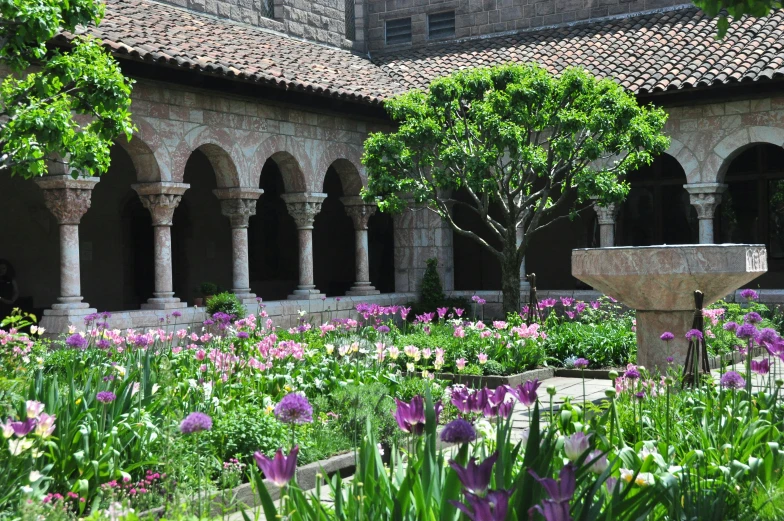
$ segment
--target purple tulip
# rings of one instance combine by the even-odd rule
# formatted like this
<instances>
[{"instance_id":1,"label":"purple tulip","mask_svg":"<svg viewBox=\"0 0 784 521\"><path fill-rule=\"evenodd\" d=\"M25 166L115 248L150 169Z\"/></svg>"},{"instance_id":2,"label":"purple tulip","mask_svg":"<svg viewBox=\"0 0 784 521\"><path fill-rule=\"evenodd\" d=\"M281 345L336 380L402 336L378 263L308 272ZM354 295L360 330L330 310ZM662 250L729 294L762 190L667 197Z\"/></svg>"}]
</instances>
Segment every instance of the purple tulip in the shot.
<instances>
[{"instance_id":1,"label":"purple tulip","mask_svg":"<svg viewBox=\"0 0 784 521\"><path fill-rule=\"evenodd\" d=\"M477 465L476 458L471 458L466 467L463 467L453 460L449 460L449 464L456 473L464 487L469 493L476 494L483 494L489 486L492 474L492 468L498 457L497 451Z\"/></svg>"},{"instance_id":2,"label":"purple tulip","mask_svg":"<svg viewBox=\"0 0 784 521\"><path fill-rule=\"evenodd\" d=\"M466 499L470 506L464 504L454 500L449 500L453 505L460 510L472 521L504 521L507 515L508 505L512 492L505 490L490 491L485 497L478 496L470 493L466 493Z\"/></svg>"},{"instance_id":3,"label":"purple tulip","mask_svg":"<svg viewBox=\"0 0 784 521\"><path fill-rule=\"evenodd\" d=\"M564 451L568 459L575 462L584 453L589 449L589 437L582 432L577 432L566 438L564 442Z\"/></svg>"},{"instance_id":4,"label":"purple tulip","mask_svg":"<svg viewBox=\"0 0 784 521\"><path fill-rule=\"evenodd\" d=\"M524 405L529 408L535 404L537 400L537 390L541 384L537 379L529 380L512 390L513 395Z\"/></svg>"},{"instance_id":5,"label":"purple tulip","mask_svg":"<svg viewBox=\"0 0 784 521\"><path fill-rule=\"evenodd\" d=\"M575 466L571 463L569 463L560 470L558 482L551 478L540 478L533 470L529 469L529 473L539 482L550 497L543 500L541 505L536 505L529 510L529 516L532 516L534 510L538 512L545 517L546 521L572 521L569 504L574 494L576 486Z\"/></svg>"},{"instance_id":6,"label":"purple tulip","mask_svg":"<svg viewBox=\"0 0 784 521\"><path fill-rule=\"evenodd\" d=\"M253 456L258 466L264 474L265 478L275 483L278 487L282 487L288 483L294 476L297 462L297 457L299 448L296 444L291 450L287 458L283 454L282 449L278 449L273 459L257 451Z\"/></svg>"},{"instance_id":7,"label":"purple tulip","mask_svg":"<svg viewBox=\"0 0 784 521\"><path fill-rule=\"evenodd\" d=\"M36 418L29 418L24 421L11 422L10 425L13 430L13 433L18 437L24 437L36 428L38 421Z\"/></svg>"},{"instance_id":8,"label":"purple tulip","mask_svg":"<svg viewBox=\"0 0 784 521\"><path fill-rule=\"evenodd\" d=\"M461 414L467 414L471 412L471 406L469 402L470 394L467 388L463 388L452 391L450 400L452 404L456 407Z\"/></svg>"},{"instance_id":9,"label":"purple tulip","mask_svg":"<svg viewBox=\"0 0 784 521\"><path fill-rule=\"evenodd\" d=\"M395 399L397 406L394 416L401 430L417 435L421 435L424 431L425 423L424 399L420 396L414 396L409 404L396 398Z\"/></svg>"}]
</instances>

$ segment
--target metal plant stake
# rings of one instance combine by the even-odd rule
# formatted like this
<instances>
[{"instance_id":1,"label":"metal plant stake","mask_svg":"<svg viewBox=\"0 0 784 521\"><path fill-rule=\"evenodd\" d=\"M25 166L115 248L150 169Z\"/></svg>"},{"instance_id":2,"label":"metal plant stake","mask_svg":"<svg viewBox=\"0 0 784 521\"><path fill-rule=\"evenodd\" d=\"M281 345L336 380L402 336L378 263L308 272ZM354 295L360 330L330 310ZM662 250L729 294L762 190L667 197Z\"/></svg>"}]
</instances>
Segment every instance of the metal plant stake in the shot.
<instances>
[{"instance_id":1,"label":"metal plant stake","mask_svg":"<svg viewBox=\"0 0 784 521\"><path fill-rule=\"evenodd\" d=\"M697 385L703 375L710 373L706 342L705 343L703 308L704 294L698 290L694 292L695 306L696 308L692 325L692 329L697 330L702 334L698 338L692 337L690 340L683 372L683 385L693 387Z\"/></svg>"}]
</instances>

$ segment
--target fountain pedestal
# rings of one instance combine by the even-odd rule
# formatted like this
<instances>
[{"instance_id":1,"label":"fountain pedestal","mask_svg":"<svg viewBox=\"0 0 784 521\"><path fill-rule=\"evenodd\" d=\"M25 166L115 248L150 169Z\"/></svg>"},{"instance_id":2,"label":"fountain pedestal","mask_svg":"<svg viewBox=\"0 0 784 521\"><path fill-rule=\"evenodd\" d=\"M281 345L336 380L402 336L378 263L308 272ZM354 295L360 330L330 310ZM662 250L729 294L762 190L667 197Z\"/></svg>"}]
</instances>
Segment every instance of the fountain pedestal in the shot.
<instances>
[{"instance_id":1,"label":"fountain pedestal","mask_svg":"<svg viewBox=\"0 0 784 521\"><path fill-rule=\"evenodd\" d=\"M649 368L666 369L668 356L674 356L674 363L684 365L688 343L684 334L691 329L694 315L694 290L703 291L705 307L729 294L767 271L767 253L764 245L739 245L735 244L717 245L700 245L689 245L577 249L572 252L572 275L596 289L615 298L625 305L637 311L636 333L638 349L637 362ZM675 337L668 347L659 337L665 331L671 331Z\"/></svg>"}]
</instances>

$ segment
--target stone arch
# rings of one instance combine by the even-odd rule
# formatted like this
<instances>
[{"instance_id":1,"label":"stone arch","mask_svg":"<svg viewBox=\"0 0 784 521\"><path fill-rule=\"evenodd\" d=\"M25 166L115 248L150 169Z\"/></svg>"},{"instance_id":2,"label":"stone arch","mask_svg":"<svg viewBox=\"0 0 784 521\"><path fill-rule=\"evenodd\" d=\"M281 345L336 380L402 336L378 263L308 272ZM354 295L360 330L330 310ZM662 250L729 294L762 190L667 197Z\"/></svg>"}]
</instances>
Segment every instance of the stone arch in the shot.
<instances>
[{"instance_id":1,"label":"stone arch","mask_svg":"<svg viewBox=\"0 0 784 521\"><path fill-rule=\"evenodd\" d=\"M692 150L683 143L675 138L671 138L670 147L664 152L671 156L680 164L684 171L688 184L701 182L700 173L700 163Z\"/></svg>"},{"instance_id":2,"label":"stone arch","mask_svg":"<svg viewBox=\"0 0 784 521\"><path fill-rule=\"evenodd\" d=\"M708 163L717 167L716 172L716 182L724 182L724 180L727 170L734 159L748 148L756 144L770 144L784 147L784 128L764 126L754 126L741 129L723 139L715 146L709 159Z\"/></svg>"},{"instance_id":3,"label":"stone arch","mask_svg":"<svg viewBox=\"0 0 784 521\"><path fill-rule=\"evenodd\" d=\"M316 171L316 181L314 189L320 190L324 183L328 168L333 167L340 178L344 193L347 196L359 195L361 188L367 185L367 177L361 162L361 153L357 148L342 143L329 146L320 157Z\"/></svg>"},{"instance_id":4,"label":"stone arch","mask_svg":"<svg viewBox=\"0 0 784 521\"><path fill-rule=\"evenodd\" d=\"M173 172L174 180L178 182L182 182L187 162L193 152L198 150L205 154L214 170L218 187L237 187L241 186L239 170L245 163L241 149L227 131L204 126L193 128L178 145L175 155L175 164Z\"/></svg>"},{"instance_id":5,"label":"stone arch","mask_svg":"<svg viewBox=\"0 0 784 521\"><path fill-rule=\"evenodd\" d=\"M125 150L130 157L136 171L137 180L141 182L171 181L170 155L160 136L151 125L142 119L134 119L138 130L129 141L123 138L117 139L117 144Z\"/></svg>"},{"instance_id":6,"label":"stone arch","mask_svg":"<svg viewBox=\"0 0 784 521\"><path fill-rule=\"evenodd\" d=\"M308 189L308 178L302 167L303 162L308 156L303 146L289 136L276 135L267 139L260 144L253 155L254 160L250 162L250 180L253 187L259 186L261 173L265 163L269 159L273 159L280 170L287 193L303 192Z\"/></svg>"}]
</instances>

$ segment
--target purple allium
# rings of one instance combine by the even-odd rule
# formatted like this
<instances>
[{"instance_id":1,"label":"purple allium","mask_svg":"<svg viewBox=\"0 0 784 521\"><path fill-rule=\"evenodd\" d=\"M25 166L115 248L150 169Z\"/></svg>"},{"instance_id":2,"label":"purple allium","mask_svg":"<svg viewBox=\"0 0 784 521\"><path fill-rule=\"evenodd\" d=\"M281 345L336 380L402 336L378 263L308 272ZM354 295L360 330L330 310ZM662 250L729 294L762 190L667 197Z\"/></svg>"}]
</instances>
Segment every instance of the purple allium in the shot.
<instances>
[{"instance_id":1,"label":"purple allium","mask_svg":"<svg viewBox=\"0 0 784 521\"><path fill-rule=\"evenodd\" d=\"M674 333L668 331L661 334L660 339L663 341L668 342L674 339Z\"/></svg>"},{"instance_id":2,"label":"purple allium","mask_svg":"<svg viewBox=\"0 0 784 521\"><path fill-rule=\"evenodd\" d=\"M450 500L450 503L465 514L467 518L473 521L504 521L507 516L508 506L509 500L512 494L512 490L494 490L489 492L486 496L479 496L469 493L465 494L468 505L459 502L455 500Z\"/></svg>"},{"instance_id":3,"label":"purple allium","mask_svg":"<svg viewBox=\"0 0 784 521\"><path fill-rule=\"evenodd\" d=\"M780 336L778 334L774 329L770 328L764 328L760 330L755 340L761 344L764 342L774 344L780 340Z\"/></svg>"},{"instance_id":4,"label":"purple allium","mask_svg":"<svg viewBox=\"0 0 784 521\"><path fill-rule=\"evenodd\" d=\"M440 437L443 442L464 444L474 441L477 436L476 430L474 428L469 422L461 418L457 418L446 425L442 431Z\"/></svg>"},{"instance_id":5,"label":"purple allium","mask_svg":"<svg viewBox=\"0 0 784 521\"><path fill-rule=\"evenodd\" d=\"M178 318L182 316L182 313L179 311L176 310L172 312L172 316L176 318Z\"/></svg>"},{"instance_id":6,"label":"purple allium","mask_svg":"<svg viewBox=\"0 0 784 521\"><path fill-rule=\"evenodd\" d=\"M670 356L669 355L666 359L666 360L669 364L673 363L674 359L674 357Z\"/></svg>"},{"instance_id":7,"label":"purple allium","mask_svg":"<svg viewBox=\"0 0 784 521\"><path fill-rule=\"evenodd\" d=\"M753 324L748 323L739 326L736 331L737 338L742 339L747 339L754 338L758 332L756 328Z\"/></svg>"},{"instance_id":8,"label":"purple allium","mask_svg":"<svg viewBox=\"0 0 784 521\"><path fill-rule=\"evenodd\" d=\"M640 378L640 373L636 368L632 368L627 370L624 374L624 378L631 380L634 380Z\"/></svg>"},{"instance_id":9,"label":"purple allium","mask_svg":"<svg viewBox=\"0 0 784 521\"><path fill-rule=\"evenodd\" d=\"M77 349L86 349L88 343L85 337L80 334L76 333L71 335L66 339L65 344L69 347Z\"/></svg>"},{"instance_id":10,"label":"purple allium","mask_svg":"<svg viewBox=\"0 0 784 521\"><path fill-rule=\"evenodd\" d=\"M752 324L756 324L762 322L762 318L760 314L752 311L752 312L747 313L744 317L744 321L747 323Z\"/></svg>"},{"instance_id":11,"label":"purple allium","mask_svg":"<svg viewBox=\"0 0 784 521\"><path fill-rule=\"evenodd\" d=\"M729 321L723 325L723 329L727 331L735 332L739 326L738 325L737 323L733 321Z\"/></svg>"},{"instance_id":12,"label":"purple allium","mask_svg":"<svg viewBox=\"0 0 784 521\"><path fill-rule=\"evenodd\" d=\"M574 366L579 369L584 369L588 367L590 363L587 359L583 358L579 358L574 361Z\"/></svg>"},{"instance_id":13,"label":"purple allium","mask_svg":"<svg viewBox=\"0 0 784 521\"><path fill-rule=\"evenodd\" d=\"M102 391L97 393L96 400L102 403L107 404L112 402L116 400L116 396L113 392L109 391Z\"/></svg>"},{"instance_id":14,"label":"purple allium","mask_svg":"<svg viewBox=\"0 0 784 521\"><path fill-rule=\"evenodd\" d=\"M513 389L512 390L512 394L524 405L529 408L535 404L537 400L537 390L541 384L537 379L529 380Z\"/></svg>"},{"instance_id":15,"label":"purple allium","mask_svg":"<svg viewBox=\"0 0 784 521\"><path fill-rule=\"evenodd\" d=\"M638 401L642 401L644 400L646 395L644 391L640 391L636 393L635 392L635 396Z\"/></svg>"},{"instance_id":16,"label":"purple allium","mask_svg":"<svg viewBox=\"0 0 784 521\"><path fill-rule=\"evenodd\" d=\"M384 325L380 325L375 328L378 333L388 333L390 332L390 328L388 326Z\"/></svg>"},{"instance_id":17,"label":"purple allium","mask_svg":"<svg viewBox=\"0 0 784 521\"><path fill-rule=\"evenodd\" d=\"M702 332L697 329L691 329L685 334L685 338L691 341L694 341L703 340L703 336Z\"/></svg>"},{"instance_id":18,"label":"purple allium","mask_svg":"<svg viewBox=\"0 0 784 521\"><path fill-rule=\"evenodd\" d=\"M101 339L96 342L96 346L100 349L107 349L111 347L111 342L107 339Z\"/></svg>"},{"instance_id":19,"label":"purple allium","mask_svg":"<svg viewBox=\"0 0 784 521\"><path fill-rule=\"evenodd\" d=\"M270 458L263 454L257 451L253 456L258 466L264 474L264 477L272 482L279 487L285 486L294 476L296 470L297 458L299 448L296 444L291 450L287 457L283 455L282 449L278 449L275 454L274 458Z\"/></svg>"},{"instance_id":20,"label":"purple allium","mask_svg":"<svg viewBox=\"0 0 784 521\"><path fill-rule=\"evenodd\" d=\"M466 491L472 494L483 494L489 486L491 479L493 466L499 455L497 451L480 463L476 464L477 459L472 457L465 468L454 460L450 460L449 464L456 473L459 479Z\"/></svg>"},{"instance_id":21,"label":"purple allium","mask_svg":"<svg viewBox=\"0 0 784 521\"><path fill-rule=\"evenodd\" d=\"M247 332L243 331L239 331L236 336L240 339L247 339L249 338L249 334Z\"/></svg>"},{"instance_id":22,"label":"purple allium","mask_svg":"<svg viewBox=\"0 0 784 521\"><path fill-rule=\"evenodd\" d=\"M576 461L584 453L589 449L589 436L579 431L564 439L564 451L568 459L572 461Z\"/></svg>"},{"instance_id":23,"label":"purple allium","mask_svg":"<svg viewBox=\"0 0 784 521\"><path fill-rule=\"evenodd\" d=\"M303 395L298 393L290 393L283 397L274 409L274 413L277 419L283 423L292 424L312 423L312 417L313 409L307 398Z\"/></svg>"},{"instance_id":24,"label":"purple allium","mask_svg":"<svg viewBox=\"0 0 784 521\"><path fill-rule=\"evenodd\" d=\"M723 374L720 380L720 385L725 388L732 389L741 389L745 387L746 383L743 377L738 373L734 371L729 371Z\"/></svg>"},{"instance_id":25,"label":"purple allium","mask_svg":"<svg viewBox=\"0 0 784 521\"><path fill-rule=\"evenodd\" d=\"M401 430L413 434L420 435L424 432L425 420L424 399L418 395L413 397L409 404L396 398L395 399L397 406L394 416Z\"/></svg>"},{"instance_id":26,"label":"purple allium","mask_svg":"<svg viewBox=\"0 0 784 521\"><path fill-rule=\"evenodd\" d=\"M576 479L575 468L572 463L569 463L560 470L558 482L551 478L540 478L533 470L529 469L529 473L539 482L546 491L549 497L543 500L541 505L535 505L529 511L529 517L533 517L533 511L537 511L548 521L571 521L570 508L570 504L576 488Z\"/></svg>"},{"instance_id":27,"label":"purple allium","mask_svg":"<svg viewBox=\"0 0 784 521\"><path fill-rule=\"evenodd\" d=\"M754 360L751 361L751 370L756 373L761 374L768 374L770 370L770 365L768 359L763 359L762 361L758 361Z\"/></svg>"},{"instance_id":28,"label":"purple allium","mask_svg":"<svg viewBox=\"0 0 784 521\"><path fill-rule=\"evenodd\" d=\"M208 326L210 326L214 324L215 322L211 319L208 318L203 321L203 325Z\"/></svg>"},{"instance_id":29,"label":"purple allium","mask_svg":"<svg viewBox=\"0 0 784 521\"><path fill-rule=\"evenodd\" d=\"M756 300L760 297L759 296L757 292L751 289L745 289L740 292L740 296L745 299L750 301L752 300Z\"/></svg>"},{"instance_id":30,"label":"purple allium","mask_svg":"<svg viewBox=\"0 0 784 521\"><path fill-rule=\"evenodd\" d=\"M211 418L207 414L200 412L192 412L180 423L180 430L182 434L191 434L211 430L213 422Z\"/></svg>"}]
</instances>

